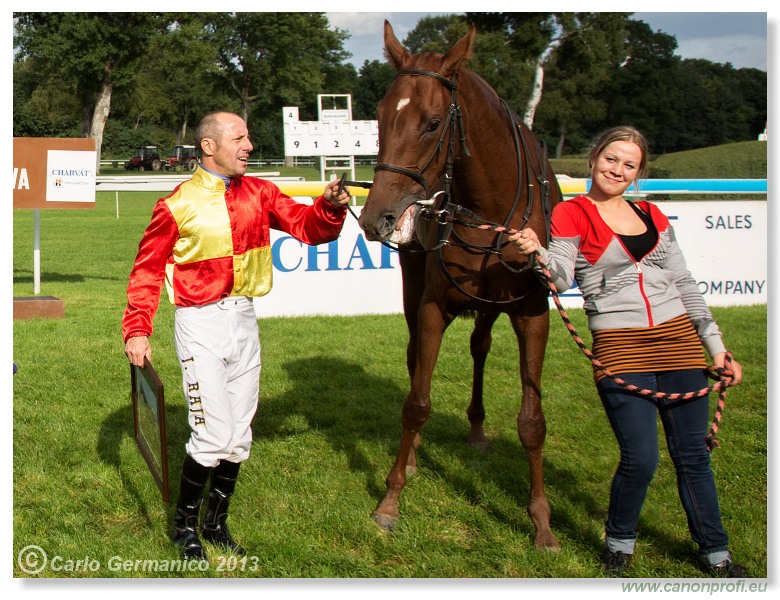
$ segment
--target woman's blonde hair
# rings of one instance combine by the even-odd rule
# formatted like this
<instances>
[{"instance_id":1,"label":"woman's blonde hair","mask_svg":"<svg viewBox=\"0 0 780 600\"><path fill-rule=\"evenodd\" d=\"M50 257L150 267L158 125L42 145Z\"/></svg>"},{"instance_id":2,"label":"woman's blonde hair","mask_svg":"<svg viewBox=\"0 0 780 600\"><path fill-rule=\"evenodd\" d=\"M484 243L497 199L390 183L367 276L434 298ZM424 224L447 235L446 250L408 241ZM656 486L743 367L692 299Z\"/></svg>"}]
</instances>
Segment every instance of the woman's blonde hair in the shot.
<instances>
[{"instance_id":1,"label":"woman's blonde hair","mask_svg":"<svg viewBox=\"0 0 780 600\"><path fill-rule=\"evenodd\" d=\"M605 148L614 141L625 141L635 143L640 149L642 154L642 158L637 171L637 179L645 179L649 172L649 163L648 158L650 154L649 145L644 135L637 128L630 126L619 126L608 129L597 136L592 145L588 156L589 164L589 170L592 170L598 157Z\"/></svg>"}]
</instances>

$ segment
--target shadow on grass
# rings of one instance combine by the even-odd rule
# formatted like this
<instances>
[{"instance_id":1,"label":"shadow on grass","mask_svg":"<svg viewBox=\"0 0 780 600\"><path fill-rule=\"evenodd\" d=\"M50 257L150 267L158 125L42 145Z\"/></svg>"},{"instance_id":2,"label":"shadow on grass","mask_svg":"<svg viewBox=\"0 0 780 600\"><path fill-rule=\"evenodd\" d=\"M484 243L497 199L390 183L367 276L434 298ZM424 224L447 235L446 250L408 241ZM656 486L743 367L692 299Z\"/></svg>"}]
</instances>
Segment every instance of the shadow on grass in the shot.
<instances>
[{"instance_id":1,"label":"shadow on grass","mask_svg":"<svg viewBox=\"0 0 780 600\"><path fill-rule=\"evenodd\" d=\"M121 281L124 279L119 277L97 276L92 275L86 276L81 274L71 273L54 273L45 271L41 273L41 283L83 283L88 279L110 281ZM14 269L13 284L27 284L34 283L34 275L31 271L27 270Z\"/></svg>"},{"instance_id":2,"label":"shadow on grass","mask_svg":"<svg viewBox=\"0 0 780 600\"><path fill-rule=\"evenodd\" d=\"M253 428L256 439L282 438L298 433L290 429L289 420L292 415L302 416L310 428L321 433L333 449L347 457L350 469L365 475L368 494L378 502L386 494L383 482L394 461L401 433L401 410L407 391L389 379L367 372L360 364L333 357L319 356L288 362L283 366L293 384L292 390L265 401ZM456 495L481 508L494 520L526 534L530 542L536 533L524 507L529 501L529 470L524 451L518 438L503 435L491 440L491 450L485 455L467 444L469 425L465 412L470 390L464 390L463 417L437 413L435 405L430 419L422 431L422 443L418 451L418 463L422 469L438 473ZM601 498L583 490L580 473L555 464L548 457L545 461L546 488L549 495L563 498L589 519L604 519L608 489ZM551 524L554 532L592 549L594 556L600 555L603 542L599 533L582 530L582 525L552 505ZM499 501L485 495L490 485L515 502L516 509L509 509ZM389 448L385 457L368 456L365 442L381 443ZM403 493L401 499L402 519L404 499Z\"/></svg>"},{"instance_id":3,"label":"shadow on grass","mask_svg":"<svg viewBox=\"0 0 780 600\"><path fill-rule=\"evenodd\" d=\"M404 393L392 380L367 373L361 365L332 357L310 357L289 362L282 365L294 386L289 392L262 402L253 425L253 434L256 439L283 438L295 433L295 426L290 426L290 416L302 415L310 428L322 432L333 449L347 457L350 471L365 473L370 496L379 497L384 494L384 488L377 485L377 474L373 458L366 455L360 440L397 442L396 430L400 433L400 411ZM389 423L398 427L388 427Z\"/></svg>"},{"instance_id":4,"label":"shadow on grass","mask_svg":"<svg viewBox=\"0 0 780 600\"><path fill-rule=\"evenodd\" d=\"M133 407L128 399L128 404L108 415L102 422L98 437L97 452L101 461L115 468L120 478L123 487L138 507L138 513L143 517L147 526L152 527L152 522L147 509L148 492L139 490L136 485L137 475L129 476L128 472L129 466L122 464L120 449L127 437L135 446ZM166 508L170 522L178 492L177 486L183 458L182 446L189 435L186 410L183 406L166 403L166 420L170 501ZM153 477L148 472L148 482L156 487ZM146 464L139 452L139 461L145 470Z\"/></svg>"},{"instance_id":5,"label":"shadow on grass","mask_svg":"<svg viewBox=\"0 0 780 600\"><path fill-rule=\"evenodd\" d=\"M294 422L296 416L304 417L306 428L320 432L334 451L347 456L348 468L365 476L367 494L378 503L385 493L383 482L394 461L401 430L401 410L406 391L390 379L369 373L360 364L337 358L320 356L291 361L283 366L294 386L288 392L263 401L253 424L253 436L259 440L283 439L301 432L301 425ZM529 471L524 452L517 437L506 434L493 436L489 453L483 454L467 444L469 425L465 412L469 390L464 390L463 418L434 411L422 432L422 443L418 450L418 463L421 469L438 474L455 496L464 498L496 522L526 535L531 545L535 531L525 509L529 499ZM591 527L583 531L582 520L603 522L606 514L611 473L604 475L605 485L603 492L597 496L584 489L582 472L558 464L548 456L545 460L545 483L552 510L551 527L560 540L570 540L594 557L595 564L603 546L602 532ZM128 466L122 464L119 449L127 436L135 445L132 407L129 403L105 417L101 427L97 447L99 458L116 469L126 490L149 526L148 490L138 490L136 475L128 476ZM183 457L182 446L189 435L186 407L169 402L166 415L168 430L169 474L172 502L167 508L169 522L178 491L176 487ZM663 550L668 558L682 562L691 561L696 555L688 539L670 539L664 528L642 521L640 527L640 539ZM366 448L379 442L388 448L381 457L368 455ZM572 506L574 511L556 510L555 500ZM489 497L491 486L499 491L500 498ZM402 520L405 501L402 493L401 502ZM669 509L682 511L679 505Z\"/></svg>"}]
</instances>

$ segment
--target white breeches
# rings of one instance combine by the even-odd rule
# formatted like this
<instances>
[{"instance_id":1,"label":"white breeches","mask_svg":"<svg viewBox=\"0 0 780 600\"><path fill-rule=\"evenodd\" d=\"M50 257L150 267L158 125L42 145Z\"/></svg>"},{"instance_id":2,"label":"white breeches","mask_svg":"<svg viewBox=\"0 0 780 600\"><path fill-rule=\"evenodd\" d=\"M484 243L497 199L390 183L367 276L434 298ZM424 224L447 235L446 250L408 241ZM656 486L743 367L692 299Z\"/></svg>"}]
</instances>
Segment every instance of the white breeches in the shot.
<instances>
[{"instance_id":1,"label":"white breeches","mask_svg":"<svg viewBox=\"0 0 780 600\"><path fill-rule=\"evenodd\" d=\"M251 300L244 297L231 297L212 304L196 307L177 307L175 311L175 345L183 376L183 388L189 411L190 438L186 445L186 452L206 468L216 466L221 459L240 463L248 458L252 441L251 422L257 408L259 389L260 363L260 347L257 320Z\"/></svg>"}]
</instances>

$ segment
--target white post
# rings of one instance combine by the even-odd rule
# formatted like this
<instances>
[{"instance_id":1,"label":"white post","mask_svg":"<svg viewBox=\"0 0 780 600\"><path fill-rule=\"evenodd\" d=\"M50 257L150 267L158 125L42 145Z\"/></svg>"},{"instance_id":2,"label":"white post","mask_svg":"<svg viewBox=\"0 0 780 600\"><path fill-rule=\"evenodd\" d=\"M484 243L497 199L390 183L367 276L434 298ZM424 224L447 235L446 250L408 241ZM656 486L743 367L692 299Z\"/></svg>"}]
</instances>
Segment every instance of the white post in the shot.
<instances>
[{"instance_id":1,"label":"white post","mask_svg":"<svg viewBox=\"0 0 780 600\"><path fill-rule=\"evenodd\" d=\"M40 268L40 209L36 208L34 211L34 253L33 257L34 263L34 295L40 295L40 276L41 278Z\"/></svg>"},{"instance_id":2,"label":"white post","mask_svg":"<svg viewBox=\"0 0 780 600\"><path fill-rule=\"evenodd\" d=\"M118 190L115 192L116 196L116 219L119 219L119 207Z\"/></svg>"}]
</instances>

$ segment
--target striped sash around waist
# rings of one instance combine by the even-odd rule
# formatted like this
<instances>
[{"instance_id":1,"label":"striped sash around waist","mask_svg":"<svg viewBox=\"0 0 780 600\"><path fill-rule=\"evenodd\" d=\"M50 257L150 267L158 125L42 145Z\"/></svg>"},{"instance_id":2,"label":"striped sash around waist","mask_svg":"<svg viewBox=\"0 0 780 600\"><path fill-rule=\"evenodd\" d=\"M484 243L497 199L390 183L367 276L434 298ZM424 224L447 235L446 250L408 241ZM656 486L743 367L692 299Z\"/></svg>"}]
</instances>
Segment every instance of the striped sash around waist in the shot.
<instances>
[{"instance_id":1,"label":"striped sash around waist","mask_svg":"<svg viewBox=\"0 0 780 600\"><path fill-rule=\"evenodd\" d=\"M592 332L593 338L593 354L612 374L646 372L656 372L687 369L707 369L707 364L702 345L692 325L688 316L685 314L654 327L600 330ZM605 377L602 371L594 366L594 378L597 383Z\"/></svg>"}]
</instances>

